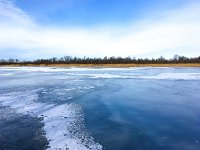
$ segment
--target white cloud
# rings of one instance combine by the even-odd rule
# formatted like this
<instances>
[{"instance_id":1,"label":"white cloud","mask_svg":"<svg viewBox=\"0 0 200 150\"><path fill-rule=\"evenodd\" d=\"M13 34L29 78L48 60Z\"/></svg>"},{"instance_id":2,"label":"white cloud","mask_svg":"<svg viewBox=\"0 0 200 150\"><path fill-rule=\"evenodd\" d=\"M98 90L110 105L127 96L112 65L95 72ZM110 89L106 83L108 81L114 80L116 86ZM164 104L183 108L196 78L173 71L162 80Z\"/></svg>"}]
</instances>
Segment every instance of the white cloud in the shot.
<instances>
[{"instance_id":1,"label":"white cloud","mask_svg":"<svg viewBox=\"0 0 200 150\"><path fill-rule=\"evenodd\" d=\"M0 0L0 48L1 56L7 53L6 57L12 51L19 51L18 57L31 58L35 58L43 56L47 56L47 57L68 55L77 56L92 56L90 57L99 56L135 56L147 56L153 54L158 55L171 56L176 53L183 55L190 56L200 55L200 41L199 43L200 35L200 4L191 5L181 9L168 12L163 12L163 14L158 16L154 16L154 19L144 19L132 24L121 26L108 26L94 27L89 29L87 28L53 28L39 25L35 22L23 11L15 6L12 2L4 0ZM4 49L9 49L9 51L4 51Z\"/></svg>"},{"instance_id":2,"label":"white cloud","mask_svg":"<svg viewBox=\"0 0 200 150\"><path fill-rule=\"evenodd\" d=\"M17 26L15 25L20 26L28 26L28 25L30 26L34 24L29 16L19 8L18 8L14 5L12 1L8 0L0 0L0 24L4 24L5 25L15 23L12 25Z\"/></svg>"}]
</instances>

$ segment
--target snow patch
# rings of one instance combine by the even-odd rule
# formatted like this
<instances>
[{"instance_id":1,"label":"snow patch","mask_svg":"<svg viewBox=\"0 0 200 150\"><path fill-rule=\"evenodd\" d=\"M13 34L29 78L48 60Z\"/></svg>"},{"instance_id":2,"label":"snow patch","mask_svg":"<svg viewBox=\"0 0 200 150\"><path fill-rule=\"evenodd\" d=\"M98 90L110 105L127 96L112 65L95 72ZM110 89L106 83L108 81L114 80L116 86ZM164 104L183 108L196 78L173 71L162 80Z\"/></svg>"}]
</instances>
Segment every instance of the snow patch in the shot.
<instances>
[{"instance_id":1,"label":"snow patch","mask_svg":"<svg viewBox=\"0 0 200 150\"><path fill-rule=\"evenodd\" d=\"M0 73L0 76L9 76L13 75L13 73Z\"/></svg>"},{"instance_id":2,"label":"snow patch","mask_svg":"<svg viewBox=\"0 0 200 150\"><path fill-rule=\"evenodd\" d=\"M155 79L164 79L179 80L200 80L200 73L160 73L160 74L152 76L140 76L139 78Z\"/></svg>"},{"instance_id":3,"label":"snow patch","mask_svg":"<svg viewBox=\"0 0 200 150\"><path fill-rule=\"evenodd\" d=\"M122 75L106 73L100 74L96 74L90 73L92 74L87 73L89 74L75 74L73 75L80 76L84 76L92 78L96 79L95 78L99 79L98 78L110 79L114 78L123 79L138 79L136 78L145 79L163 79L180 80L200 80L200 73L162 73L155 75L141 75L143 76L136 75L132 74L134 75L128 74L130 75Z\"/></svg>"}]
</instances>

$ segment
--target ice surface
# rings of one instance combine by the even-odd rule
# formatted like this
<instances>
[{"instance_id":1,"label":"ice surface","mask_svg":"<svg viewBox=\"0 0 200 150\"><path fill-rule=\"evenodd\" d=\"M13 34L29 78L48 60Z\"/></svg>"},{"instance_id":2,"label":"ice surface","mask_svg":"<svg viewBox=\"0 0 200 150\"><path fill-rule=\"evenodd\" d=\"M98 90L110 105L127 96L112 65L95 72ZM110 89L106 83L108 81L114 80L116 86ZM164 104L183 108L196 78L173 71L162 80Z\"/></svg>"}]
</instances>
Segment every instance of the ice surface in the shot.
<instances>
[{"instance_id":1,"label":"ice surface","mask_svg":"<svg viewBox=\"0 0 200 150\"><path fill-rule=\"evenodd\" d=\"M112 104L114 106L118 103L122 103L128 106L131 103L126 101L126 93L120 93L116 95L125 95L123 102L120 96L113 100L108 101L107 93L105 96L105 91L112 91L109 96L113 97L115 92L127 91L128 96L127 100L133 98L132 93L128 90L135 90L134 97L139 97L132 101L134 105L123 110L131 111L138 106L146 112L146 110L157 108L157 105L153 105L158 102L158 109L162 108L163 113L171 114L174 105L181 103L181 107L176 107L176 114L185 114L195 120L197 117L195 117L192 111L190 115L185 109L181 110L185 102L187 110L189 111L194 109L187 109L198 102L195 98L199 98L198 91L199 91L198 84L200 80L200 70L197 68L177 68L169 67L161 68L157 67L127 68L67 68L45 67L19 67L17 68L7 67L0 68L0 96L0 105L8 106L20 113L31 115L43 118L44 124L44 130L49 141L49 149L70 149L74 150L99 149L103 149L101 145L95 142L95 141L84 126L84 118L82 108L78 105L69 103L77 103L84 107L84 115L92 115L86 118L94 117L98 118L97 113L100 117L109 111L107 109L113 113L112 117L113 121L122 123L124 120L127 127L127 122L126 117L120 117L118 111L123 113L121 110L113 109L114 107L107 107ZM98 134L102 131L101 142L107 146L104 142L106 138L113 141L114 135L116 134L120 142L124 140L119 138L121 136L119 132L121 128L112 134L107 131L114 126L112 124L108 124L108 130L107 130L101 128L101 121L105 126L104 119L98 119L99 122L91 123L99 129L92 130L94 135ZM177 84L177 88L167 88L174 80L187 80L185 81L180 81L184 86ZM151 120L160 122L158 119L154 120L154 117L146 120L145 115L139 115L139 120L139 121L143 120L147 121ZM146 90L146 88L150 89L151 88L161 91L160 97L157 98L157 92L153 92L150 90ZM166 106L166 111L163 111L163 103L172 104L169 109ZM162 84L149 84L145 85L146 82L156 80L157 83L162 82ZM116 142L110 143L111 147L116 147ZM106 107L100 105L99 102L105 102ZM130 127L127 133L127 137L130 138ZM152 125L146 124L150 132ZM173 132L174 128L169 128L168 131ZM137 114L141 113L139 110L135 117L130 116L137 119ZM144 89L147 94L141 94ZM153 102L150 106L149 104L149 99ZM126 115L134 115L131 113L124 113ZM91 92L88 100L87 93ZM194 107L199 109L198 103ZM169 94L170 100L166 101ZM93 115L93 109L97 111ZM190 85L187 81L192 80ZM98 94L102 94L100 99ZM92 103L87 102L92 99ZM194 126L198 129L198 124ZM92 129L89 124L88 129ZM159 126L154 126L154 128L159 128ZM130 140L130 145L132 144L132 140ZM151 97L145 96L147 95L151 95ZM140 120L140 116L144 117ZM140 97L145 99L140 100ZM143 84L141 87L139 83ZM197 137L195 140L199 141ZM100 125L100 128L96 125ZM147 105L142 105L146 103Z\"/></svg>"},{"instance_id":2,"label":"ice surface","mask_svg":"<svg viewBox=\"0 0 200 150\"><path fill-rule=\"evenodd\" d=\"M49 141L49 149L57 149L66 150L67 148L70 150L86 150L88 149L99 150L103 147L99 144L94 142L93 138L90 136L84 128L83 119L83 115L80 107L76 105L72 104L55 105L53 104L36 103L35 101L38 97L36 91L30 91L28 92L16 92L5 94L0 94L0 103L4 106L9 106L14 109L19 113L21 113L35 116L42 117L45 124L44 129L46 133L46 136Z\"/></svg>"},{"instance_id":3,"label":"ice surface","mask_svg":"<svg viewBox=\"0 0 200 150\"><path fill-rule=\"evenodd\" d=\"M3 71L8 71L6 72L0 73L0 76L9 76L14 74L10 71L18 71L23 72L21 71L30 72L42 72L46 73L61 72L66 72L66 75L61 77L59 78L66 79L70 77L67 75L76 76L86 76L92 78L103 78L107 79L116 78L140 78L157 79L161 79L188 80L199 80L200 78L200 73L173 73L175 72L159 73L158 71L158 74L152 75L147 74L141 75L136 74L137 71L140 70L140 72L145 70L154 69L158 69L162 70L167 68L168 69L167 67L163 68L155 67L140 67L114 68L102 68L104 67L95 68L89 67L85 68L61 67L1 67L0 70ZM125 71L129 72L129 74L120 74L120 72L124 72ZM74 79L74 81L83 81L78 79Z\"/></svg>"}]
</instances>

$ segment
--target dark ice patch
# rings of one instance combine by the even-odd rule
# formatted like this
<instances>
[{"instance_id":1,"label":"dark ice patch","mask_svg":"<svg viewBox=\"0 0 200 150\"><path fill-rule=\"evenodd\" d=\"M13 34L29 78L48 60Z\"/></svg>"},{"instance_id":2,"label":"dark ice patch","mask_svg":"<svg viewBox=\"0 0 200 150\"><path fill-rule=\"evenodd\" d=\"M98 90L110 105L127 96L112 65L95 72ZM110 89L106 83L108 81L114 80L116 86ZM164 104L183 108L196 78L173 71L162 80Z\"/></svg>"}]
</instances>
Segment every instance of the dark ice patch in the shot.
<instances>
[{"instance_id":1,"label":"dark ice patch","mask_svg":"<svg viewBox=\"0 0 200 150\"><path fill-rule=\"evenodd\" d=\"M0 150L43 150L47 148L48 146L48 142L45 136L45 133L43 129L44 125L41 118L34 117L26 115L18 114L13 110L8 107L6 107L0 106Z\"/></svg>"}]
</instances>

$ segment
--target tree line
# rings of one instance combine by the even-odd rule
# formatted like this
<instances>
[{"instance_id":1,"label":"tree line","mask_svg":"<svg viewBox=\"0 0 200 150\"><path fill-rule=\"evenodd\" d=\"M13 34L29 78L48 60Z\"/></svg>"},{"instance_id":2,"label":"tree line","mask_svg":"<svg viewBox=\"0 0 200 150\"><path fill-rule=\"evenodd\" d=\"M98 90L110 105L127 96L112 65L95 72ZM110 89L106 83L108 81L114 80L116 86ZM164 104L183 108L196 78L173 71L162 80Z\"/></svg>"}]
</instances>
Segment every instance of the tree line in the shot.
<instances>
[{"instance_id":1,"label":"tree line","mask_svg":"<svg viewBox=\"0 0 200 150\"><path fill-rule=\"evenodd\" d=\"M124 57L126 58L118 57L106 57L106 56L103 58L92 58L86 57L80 58L76 57L66 56L60 58L52 57L54 58L44 59L38 59L30 61L26 60L22 60L10 58L6 60L7 59L0 59L0 65L4 65L19 64L23 65L30 64L38 65L41 64L47 64L45 65L52 64L169 64L188 63L200 63L200 56L198 57L189 58L184 56L174 55L174 57L170 59L166 59L162 56L158 58L154 59L155 58L150 59L146 58Z\"/></svg>"}]
</instances>

